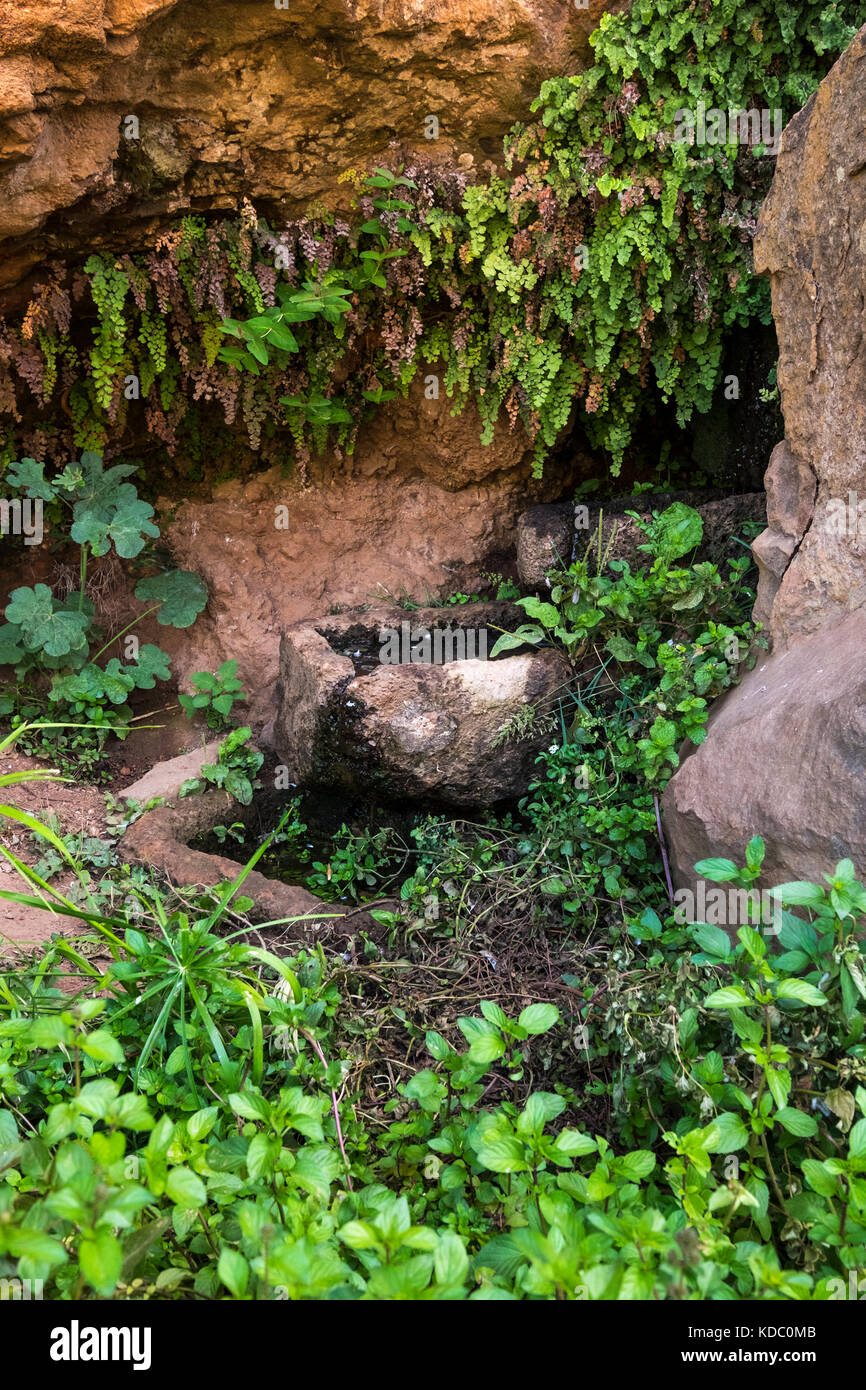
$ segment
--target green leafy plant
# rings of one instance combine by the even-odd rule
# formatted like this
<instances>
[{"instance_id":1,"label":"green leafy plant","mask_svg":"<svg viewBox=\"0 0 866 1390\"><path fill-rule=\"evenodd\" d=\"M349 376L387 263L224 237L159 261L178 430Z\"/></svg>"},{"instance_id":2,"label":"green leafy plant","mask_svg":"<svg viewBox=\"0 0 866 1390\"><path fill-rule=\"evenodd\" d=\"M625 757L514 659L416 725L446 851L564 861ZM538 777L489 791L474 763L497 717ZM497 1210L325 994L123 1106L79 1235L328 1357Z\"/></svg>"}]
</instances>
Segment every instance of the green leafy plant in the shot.
<instances>
[{"instance_id":1,"label":"green leafy plant","mask_svg":"<svg viewBox=\"0 0 866 1390\"><path fill-rule=\"evenodd\" d=\"M191 675L191 682L196 693L192 695L180 694L178 699L188 717L193 718L196 713L203 712L208 727L212 729L223 729L229 721L234 703L242 702L246 698L242 683L237 677L238 661L232 659L222 663L216 673L196 672Z\"/></svg>"},{"instance_id":2,"label":"green leafy plant","mask_svg":"<svg viewBox=\"0 0 866 1390\"><path fill-rule=\"evenodd\" d=\"M277 365L285 365L285 355L299 352L299 344L290 326L310 322L319 314L333 327L338 325L351 306L346 297L352 290L330 277L320 284L307 280L300 291L292 292L283 284L277 287L278 303L255 317L241 322L231 319L224 320L221 326L223 332L237 339L237 343L224 343L220 350L220 359L233 367L259 374L259 368L268 366L270 355L275 355Z\"/></svg>"},{"instance_id":3,"label":"green leafy plant","mask_svg":"<svg viewBox=\"0 0 866 1390\"><path fill-rule=\"evenodd\" d=\"M209 786L228 791L241 805L249 805L256 785L256 776L264 759L263 755L250 745L251 730L248 726L235 729L220 743L217 762L202 764L199 776L185 780L180 787L180 796L203 791Z\"/></svg>"},{"instance_id":4,"label":"green leafy plant","mask_svg":"<svg viewBox=\"0 0 866 1390\"><path fill-rule=\"evenodd\" d=\"M746 582L748 559L729 561L727 578L709 562L677 563L701 542L701 518L695 510L676 503L646 525L649 566L633 573L626 561L608 560L598 535L566 570L552 572L549 598L525 597L518 602L532 621L500 636L490 655L528 645L561 645L574 663L577 680L559 694L550 745L539 756L539 773L520 805L557 869L546 881L546 892L559 899L567 915L582 914L589 899L601 886L610 897L631 900L647 893L647 872L660 873L655 799L678 764L682 741L703 742L711 700L737 682L741 671L754 664L761 640L747 619L751 591Z\"/></svg>"},{"instance_id":5,"label":"green leafy plant","mask_svg":"<svg viewBox=\"0 0 866 1390\"><path fill-rule=\"evenodd\" d=\"M389 860L393 857L390 832L387 828L371 833L353 833L344 824L337 833L333 849L327 860L314 860L306 877L307 885L320 896L331 899L337 899L347 896L355 901L380 894L391 875L388 871Z\"/></svg>"},{"instance_id":6,"label":"green leafy plant","mask_svg":"<svg viewBox=\"0 0 866 1390\"><path fill-rule=\"evenodd\" d=\"M98 751L108 731L125 738L132 715L128 700L134 690L150 690L171 675L168 655L152 643L137 646L135 658L125 662L115 655L101 665L99 659L149 613L155 613L160 624L188 627L204 606L208 594L196 575L178 570L145 578L136 585L136 597L152 603L141 617L104 642L96 622L94 605L86 590L89 559L105 555L112 547L122 559L136 558L159 532L150 519L154 509L140 499L128 477L136 471L132 465L115 465L105 470L98 454L86 453L53 478L46 478L44 464L24 458L9 471L7 481L31 500L46 504L60 518L71 511L70 540L78 546L79 589L60 599L43 583L15 588L5 609L6 624L0 627L0 663L14 668L15 681L0 697L0 709L26 723L42 708L53 716L39 726L44 730L77 723L79 740L86 744L85 730ZM29 746L38 753L42 745L38 742Z\"/></svg>"},{"instance_id":7,"label":"green leafy plant","mask_svg":"<svg viewBox=\"0 0 866 1390\"><path fill-rule=\"evenodd\" d=\"M346 1008L322 948L288 959L213 929L244 904L237 896L252 863L209 906L175 907L153 890L141 894L146 919L133 928L93 917L113 958L97 999L68 999L52 988L54 945L34 976L28 967L0 986L0 1208L0 1259L21 1278L42 1279L50 1298L470 1300L774 1299L801 1301L834 1299L866 1245L866 1090L854 1080L830 1093L836 1111L811 1109L794 1081L818 1011L832 1015L841 997L838 980L816 991L805 974L770 957L762 937L747 925L727 948L698 925L696 1004L678 1016L676 1063L689 1087L678 1084L667 1048L668 1081L650 1072L657 1131L641 1144L591 1131L582 1120L583 1099L559 1081L543 1090L533 1083L539 1047L564 1027L555 1006L530 1003L515 1020L489 999L456 1024L462 1048L430 1029L423 1040L430 1063L397 1082L385 1105L387 1119L373 1130L345 1095L354 1065L337 1030ZM865 892L844 863L820 885L788 884L773 890L780 898L803 898L833 939L855 937L866 909ZM744 872L709 860L719 882L754 877L764 847L756 837ZM847 1028L823 1064L860 1056ZM667 943L684 981L681 940ZM830 1114L841 1115L841 1136L826 1121ZM656 944L643 967L651 983ZM722 970L738 983L718 985Z\"/></svg>"}]
</instances>

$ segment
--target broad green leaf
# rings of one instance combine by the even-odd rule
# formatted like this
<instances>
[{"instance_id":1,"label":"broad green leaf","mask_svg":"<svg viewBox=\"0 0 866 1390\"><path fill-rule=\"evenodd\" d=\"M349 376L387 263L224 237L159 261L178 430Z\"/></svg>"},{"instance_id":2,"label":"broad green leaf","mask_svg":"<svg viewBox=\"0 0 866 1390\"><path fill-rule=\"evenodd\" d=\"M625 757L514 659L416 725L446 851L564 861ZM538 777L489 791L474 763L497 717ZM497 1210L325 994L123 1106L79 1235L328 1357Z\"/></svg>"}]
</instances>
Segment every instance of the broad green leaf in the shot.
<instances>
[{"instance_id":1,"label":"broad green leaf","mask_svg":"<svg viewBox=\"0 0 866 1390\"><path fill-rule=\"evenodd\" d=\"M821 1006L827 1003L827 997L813 985L801 979L791 978L780 982L777 987L777 997L796 1000L806 1005L815 1006Z\"/></svg>"},{"instance_id":2,"label":"broad green leaf","mask_svg":"<svg viewBox=\"0 0 866 1390\"><path fill-rule=\"evenodd\" d=\"M159 624L182 628L189 627L206 605L208 596L206 586L196 574L185 571L169 571L140 580L135 589L135 597L146 603L160 602L161 606L157 614Z\"/></svg>"},{"instance_id":3,"label":"broad green leaf","mask_svg":"<svg viewBox=\"0 0 866 1390\"><path fill-rule=\"evenodd\" d=\"M14 488L24 491L32 498L49 502L53 501L56 495L55 486L44 477L44 462L38 462L31 458L24 458L10 466L6 474L6 480Z\"/></svg>"},{"instance_id":4,"label":"broad green leaf","mask_svg":"<svg viewBox=\"0 0 866 1390\"><path fill-rule=\"evenodd\" d=\"M4 1233L4 1240L7 1251L13 1257L54 1264L65 1262L69 1257L63 1245L57 1240L40 1230L20 1225Z\"/></svg>"},{"instance_id":5,"label":"broad green leaf","mask_svg":"<svg viewBox=\"0 0 866 1390\"><path fill-rule=\"evenodd\" d=\"M563 1156L576 1157L584 1156L595 1151L598 1146L595 1140L575 1129L564 1129L556 1138L554 1146Z\"/></svg>"},{"instance_id":6,"label":"broad green leaf","mask_svg":"<svg viewBox=\"0 0 866 1390\"><path fill-rule=\"evenodd\" d=\"M306 1190L323 1201L327 1201L330 1193L330 1186L343 1170L339 1155L334 1149L324 1146L312 1146L308 1144L297 1152L294 1166L291 1171L292 1179Z\"/></svg>"},{"instance_id":7,"label":"broad green leaf","mask_svg":"<svg viewBox=\"0 0 866 1390\"><path fill-rule=\"evenodd\" d=\"M461 1285L465 1281L469 1267L469 1261L462 1238L454 1232L446 1231L439 1236L434 1255L434 1269L437 1282L444 1285Z\"/></svg>"},{"instance_id":8,"label":"broad green leaf","mask_svg":"<svg viewBox=\"0 0 866 1390\"><path fill-rule=\"evenodd\" d=\"M528 1099L526 1104L517 1121L517 1131L521 1136L540 1133L546 1124L560 1115L567 1106L564 1098L552 1092L533 1092Z\"/></svg>"},{"instance_id":9,"label":"broad green leaf","mask_svg":"<svg viewBox=\"0 0 866 1390\"><path fill-rule=\"evenodd\" d=\"M706 1008L728 1009L733 1008L741 1008L748 1005L752 1002L742 988L738 986L728 986L713 992L702 1001Z\"/></svg>"},{"instance_id":10,"label":"broad green leaf","mask_svg":"<svg viewBox=\"0 0 866 1390\"><path fill-rule=\"evenodd\" d=\"M433 1030L429 1030L425 1036L426 1047L436 1061L441 1061L453 1054L454 1050L441 1035Z\"/></svg>"},{"instance_id":11,"label":"broad green leaf","mask_svg":"<svg viewBox=\"0 0 866 1390\"><path fill-rule=\"evenodd\" d=\"M695 871L699 876L714 882L724 882L729 881L737 877L739 872L736 865L730 860L725 858L709 858L697 862L694 866Z\"/></svg>"},{"instance_id":12,"label":"broad green leaf","mask_svg":"<svg viewBox=\"0 0 866 1390\"><path fill-rule=\"evenodd\" d=\"M22 662L26 654L22 641L22 631L17 625L8 623L0 626L0 666L17 665Z\"/></svg>"},{"instance_id":13,"label":"broad green leaf","mask_svg":"<svg viewBox=\"0 0 866 1390\"><path fill-rule=\"evenodd\" d=\"M108 1029L101 1028L80 1039L78 1044L82 1051L95 1060L120 1066L124 1061L124 1052L121 1045Z\"/></svg>"},{"instance_id":14,"label":"broad green leaf","mask_svg":"<svg viewBox=\"0 0 866 1390\"><path fill-rule=\"evenodd\" d=\"M805 881L791 881L774 887L769 890L771 896L778 899L784 903L794 906L820 906L826 899L825 890L818 885Z\"/></svg>"},{"instance_id":15,"label":"broad green leaf","mask_svg":"<svg viewBox=\"0 0 866 1390\"><path fill-rule=\"evenodd\" d=\"M859 1161L866 1158L866 1119L861 1119L852 1128L849 1135L849 1157Z\"/></svg>"},{"instance_id":16,"label":"broad green leaf","mask_svg":"<svg viewBox=\"0 0 866 1390\"><path fill-rule=\"evenodd\" d=\"M631 662L638 659L638 654L633 644L620 634L615 634L607 640L606 648L617 661L624 662Z\"/></svg>"},{"instance_id":17,"label":"broad green leaf","mask_svg":"<svg viewBox=\"0 0 866 1390\"><path fill-rule=\"evenodd\" d=\"M530 1168L525 1155L524 1145L515 1137L505 1136L481 1142L478 1148L479 1161L492 1172L503 1173L526 1171Z\"/></svg>"},{"instance_id":18,"label":"broad green leaf","mask_svg":"<svg viewBox=\"0 0 866 1390\"><path fill-rule=\"evenodd\" d=\"M169 1170L166 1186L167 1195L175 1204L186 1209L198 1208L206 1202L206 1188L200 1177L186 1166L177 1166Z\"/></svg>"},{"instance_id":19,"label":"broad green leaf","mask_svg":"<svg viewBox=\"0 0 866 1390\"><path fill-rule=\"evenodd\" d=\"M228 1098L230 1106L235 1113L245 1119L265 1121L269 1119L271 1111L270 1103L258 1090L248 1089L243 1092L230 1094Z\"/></svg>"},{"instance_id":20,"label":"broad green leaf","mask_svg":"<svg viewBox=\"0 0 866 1390\"><path fill-rule=\"evenodd\" d=\"M559 1011L554 1005L545 1003L539 1003L527 1006L521 1013L518 1020L520 1026L533 1036L545 1033L559 1021L560 1017Z\"/></svg>"},{"instance_id":21,"label":"broad green leaf","mask_svg":"<svg viewBox=\"0 0 866 1390\"><path fill-rule=\"evenodd\" d=\"M648 1150L636 1150L626 1154L621 1158L617 1160L617 1168L631 1181L638 1181L648 1176L656 1166L656 1159L654 1154Z\"/></svg>"},{"instance_id":22,"label":"broad green leaf","mask_svg":"<svg viewBox=\"0 0 866 1390\"><path fill-rule=\"evenodd\" d=\"M107 1079L99 1079L85 1084L75 1100L75 1105L84 1113L96 1119L104 1118L117 1093L117 1083ZM121 1060L123 1055L121 1051Z\"/></svg>"},{"instance_id":23,"label":"broad green leaf","mask_svg":"<svg viewBox=\"0 0 866 1390\"><path fill-rule=\"evenodd\" d=\"M693 928L692 935L694 940L702 952L725 960L732 954L733 946L726 932L721 928L712 924L700 923Z\"/></svg>"},{"instance_id":24,"label":"broad green leaf","mask_svg":"<svg viewBox=\"0 0 866 1390\"><path fill-rule=\"evenodd\" d=\"M477 1065L487 1064L496 1060L503 1056L506 1050L504 1042L498 1033L489 1033L474 1038L470 1045L469 1054L470 1060Z\"/></svg>"},{"instance_id":25,"label":"broad green leaf","mask_svg":"<svg viewBox=\"0 0 866 1390\"><path fill-rule=\"evenodd\" d=\"M31 588L21 587L12 591L5 613L8 622L19 628L23 645L27 651L43 651L50 657L62 657L86 647L85 633L91 623L87 613L68 612L58 608L47 585L40 583Z\"/></svg>"},{"instance_id":26,"label":"broad green leaf","mask_svg":"<svg viewBox=\"0 0 866 1390\"><path fill-rule=\"evenodd\" d=\"M761 868L765 855L765 845L763 839L759 836L754 836L749 842L746 847L745 853L746 865L751 870L756 870Z\"/></svg>"},{"instance_id":27,"label":"broad green leaf","mask_svg":"<svg viewBox=\"0 0 866 1390\"><path fill-rule=\"evenodd\" d=\"M559 611L554 605L534 597L530 597L519 600L519 606L523 607L529 617L540 623L549 630L558 626L560 621Z\"/></svg>"},{"instance_id":28,"label":"broad green leaf","mask_svg":"<svg viewBox=\"0 0 866 1390\"><path fill-rule=\"evenodd\" d=\"M111 510L121 505L127 499L137 495L134 486L124 481L137 471L136 466L119 464L104 470L101 455L88 450L82 454L80 462L70 464L54 480L55 487L62 490L84 510Z\"/></svg>"},{"instance_id":29,"label":"broad green leaf","mask_svg":"<svg viewBox=\"0 0 866 1390\"><path fill-rule=\"evenodd\" d=\"M217 1267L218 1276L224 1285L235 1298L242 1299L246 1292L249 1276L249 1264L241 1252L231 1247L224 1246L221 1251Z\"/></svg>"},{"instance_id":30,"label":"broad green leaf","mask_svg":"<svg viewBox=\"0 0 866 1390\"><path fill-rule=\"evenodd\" d=\"M372 1249L380 1243L379 1238L374 1226L366 1221L353 1220L348 1222L338 1230L338 1234L340 1239L352 1249Z\"/></svg>"},{"instance_id":31,"label":"broad green leaf","mask_svg":"<svg viewBox=\"0 0 866 1390\"><path fill-rule=\"evenodd\" d=\"M107 1297L113 1292L121 1273L123 1257L122 1247L119 1240L108 1229L98 1229L94 1236L82 1239L79 1249L79 1262L82 1274L89 1284L103 1297Z\"/></svg>"},{"instance_id":32,"label":"broad green leaf","mask_svg":"<svg viewBox=\"0 0 866 1390\"><path fill-rule=\"evenodd\" d=\"M70 529L70 536L78 545L89 545L95 555L99 556L108 552L112 541L120 558L134 558L143 550L147 538L159 538L159 528L152 522L153 506L138 498L133 485L125 485L126 494L113 509L95 509L84 503L77 504L74 511L75 519Z\"/></svg>"},{"instance_id":33,"label":"broad green leaf","mask_svg":"<svg viewBox=\"0 0 866 1390\"><path fill-rule=\"evenodd\" d=\"M744 1122L740 1116L732 1112L722 1112L713 1119L713 1126L718 1132L717 1136L708 1152L725 1154L731 1153L746 1146L749 1138L749 1133Z\"/></svg>"},{"instance_id":34,"label":"broad green leaf","mask_svg":"<svg viewBox=\"0 0 866 1390\"><path fill-rule=\"evenodd\" d=\"M268 1178L274 1171L281 1146L279 1140L260 1131L251 1139L247 1154L247 1167L250 1178L254 1181L264 1178Z\"/></svg>"},{"instance_id":35,"label":"broad green leaf","mask_svg":"<svg viewBox=\"0 0 866 1390\"><path fill-rule=\"evenodd\" d=\"M780 1067L766 1066L765 1073L768 1088L776 1104L780 1109L786 1107L791 1088L791 1077L787 1069Z\"/></svg>"},{"instance_id":36,"label":"broad green leaf","mask_svg":"<svg viewBox=\"0 0 866 1390\"><path fill-rule=\"evenodd\" d=\"M776 1111L775 1118L791 1134L801 1138L814 1136L818 1131L818 1126L815 1118L796 1108L785 1106Z\"/></svg>"},{"instance_id":37,"label":"broad green leaf","mask_svg":"<svg viewBox=\"0 0 866 1390\"><path fill-rule=\"evenodd\" d=\"M800 1166L807 1181L814 1191L825 1197L833 1197L838 1195L839 1191L838 1177L828 1171L824 1163L808 1158L803 1160Z\"/></svg>"},{"instance_id":38,"label":"broad green leaf","mask_svg":"<svg viewBox=\"0 0 866 1390\"><path fill-rule=\"evenodd\" d=\"M482 1000L479 1005L482 1015L490 1022L500 1029L506 1027L508 1022L507 1017L501 1007L492 1001Z\"/></svg>"},{"instance_id":39,"label":"broad green leaf","mask_svg":"<svg viewBox=\"0 0 866 1390\"><path fill-rule=\"evenodd\" d=\"M527 644L536 645L545 640L545 634L542 628L524 625L512 633L504 633L500 635L490 653L492 659L504 651L515 649Z\"/></svg>"},{"instance_id":40,"label":"broad green leaf","mask_svg":"<svg viewBox=\"0 0 866 1390\"><path fill-rule=\"evenodd\" d=\"M464 1037L471 1043L476 1037L491 1035L499 1036L496 1026L485 1019L470 1016L457 1018L457 1024Z\"/></svg>"},{"instance_id":41,"label":"broad green leaf","mask_svg":"<svg viewBox=\"0 0 866 1390\"><path fill-rule=\"evenodd\" d=\"M156 645L147 643L140 647L138 661L125 667L125 672L134 679L135 688L153 690L156 680L168 680L171 674L170 665L170 657Z\"/></svg>"}]
</instances>

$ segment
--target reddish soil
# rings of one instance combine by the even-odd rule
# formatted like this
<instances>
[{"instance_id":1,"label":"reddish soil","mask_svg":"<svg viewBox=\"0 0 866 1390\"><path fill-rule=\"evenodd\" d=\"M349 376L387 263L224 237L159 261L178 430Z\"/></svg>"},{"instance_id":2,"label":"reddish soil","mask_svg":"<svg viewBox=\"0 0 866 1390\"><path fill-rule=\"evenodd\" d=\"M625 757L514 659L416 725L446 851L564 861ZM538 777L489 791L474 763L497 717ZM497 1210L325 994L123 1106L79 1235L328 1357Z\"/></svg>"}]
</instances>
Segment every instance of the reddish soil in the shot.
<instances>
[{"instance_id":1,"label":"reddish soil","mask_svg":"<svg viewBox=\"0 0 866 1390\"><path fill-rule=\"evenodd\" d=\"M107 828L106 793L121 800L124 790L160 760L200 744L200 732L173 711L155 717L154 724L166 720L159 729L141 729L124 743L114 742L105 755L111 779L101 785L59 780L19 783L0 789L0 802L24 811L43 821L56 815L63 834L105 837ZM93 932L83 922L60 913L0 899L0 965L42 947L54 935L79 938L83 955L100 956ZM0 812L0 845L29 866L35 865L44 851L29 830ZM35 768L46 768L46 764L12 750L0 759L0 774ZM27 893L31 891L9 861L0 856L0 889ZM64 893L75 880L71 872L63 871L51 880L52 885ZM94 938L94 948L89 950L87 938Z\"/></svg>"}]
</instances>

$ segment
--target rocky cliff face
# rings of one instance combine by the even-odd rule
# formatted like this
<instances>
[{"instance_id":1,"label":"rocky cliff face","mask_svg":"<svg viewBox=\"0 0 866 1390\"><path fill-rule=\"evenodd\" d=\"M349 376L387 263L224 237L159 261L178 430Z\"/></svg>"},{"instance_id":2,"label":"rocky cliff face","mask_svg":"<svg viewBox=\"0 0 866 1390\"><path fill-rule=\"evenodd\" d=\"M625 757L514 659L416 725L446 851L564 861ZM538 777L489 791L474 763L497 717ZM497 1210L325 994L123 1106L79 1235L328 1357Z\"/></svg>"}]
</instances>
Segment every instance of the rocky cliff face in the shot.
<instances>
[{"instance_id":1,"label":"rocky cliff face","mask_svg":"<svg viewBox=\"0 0 866 1390\"><path fill-rule=\"evenodd\" d=\"M863 680L866 633L866 156L866 31L865 27L785 132L772 188L761 215L755 265L770 272L780 354L779 373L786 437L774 451L766 479L768 528L753 545L762 572L756 616L769 625L774 651L713 711L706 742L684 762L664 791L665 820L679 883L691 883L696 860L718 854L742 863L745 844L756 833L767 840L766 883L821 876L849 856L861 874L866 866L866 685Z\"/></svg>"},{"instance_id":2,"label":"rocky cliff face","mask_svg":"<svg viewBox=\"0 0 866 1390\"><path fill-rule=\"evenodd\" d=\"M558 72L581 70L588 57L588 36L606 7L604 0L330 0L93 0L15 0L0 13L0 287L13 286L47 256L74 256L108 243L129 248L186 211L234 208L242 195L295 216L317 198L332 206L349 200L338 176L355 166L366 170L393 150L471 169L501 155L501 137L516 118L524 118L541 80Z\"/></svg>"},{"instance_id":3,"label":"rocky cliff face","mask_svg":"<svg viewBox=\"0 0 866 1390\"><path fill-rule=\"evenodd\" d=\"M785 443L775 452L768 480L770 530L755 545L763 571L759 615L768 622L776 645L787 645L866 604L866 147L866 28L862 29L807 105L786 128L771 190L762 210L755 246L756 270L770 274L779 345L779 381L785 425Z\"/></svg>"}]
</instances>

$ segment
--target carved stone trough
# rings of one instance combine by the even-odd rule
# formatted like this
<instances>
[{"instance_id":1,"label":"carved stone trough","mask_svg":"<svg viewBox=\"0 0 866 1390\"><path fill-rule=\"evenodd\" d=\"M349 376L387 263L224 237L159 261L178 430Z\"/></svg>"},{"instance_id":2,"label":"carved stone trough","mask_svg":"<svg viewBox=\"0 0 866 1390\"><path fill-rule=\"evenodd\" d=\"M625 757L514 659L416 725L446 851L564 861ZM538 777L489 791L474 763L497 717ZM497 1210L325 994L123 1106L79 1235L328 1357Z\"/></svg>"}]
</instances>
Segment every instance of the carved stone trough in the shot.
<instances>
[{"instance_id":1,"label":"carved stone trough","mask_svg":"<svg viewBox=\"0 0 866 1390\"><path fill-rule=\"evenodd\" d=\"M435 800L458 805L486 806L524 794L538 754L551 733L538 717L523 738L505 736L516 719L524 723L530 706L543 711L555 706L555 693L568 682L572 671L565 656L549 648L486 660L501 630L514 630L525 618L523 611L502 601L409 611L382 605L295 625L283 633L274 739L277 756L288 770L288 781L395 800Z\"/></svg>"}]
</instances>

